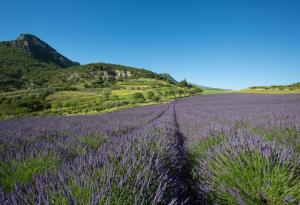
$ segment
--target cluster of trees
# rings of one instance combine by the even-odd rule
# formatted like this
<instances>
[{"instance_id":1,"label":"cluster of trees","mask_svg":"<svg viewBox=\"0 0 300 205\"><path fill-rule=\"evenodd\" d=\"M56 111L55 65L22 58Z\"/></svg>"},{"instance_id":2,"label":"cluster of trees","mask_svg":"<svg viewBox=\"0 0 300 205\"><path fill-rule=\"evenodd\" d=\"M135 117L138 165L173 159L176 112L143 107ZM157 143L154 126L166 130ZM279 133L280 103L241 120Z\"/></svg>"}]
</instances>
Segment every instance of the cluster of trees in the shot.
<instances>
[{"instance_id":1,"label":"cluster of trees","mask_svg":"<svg viewBox=\"0 0 300 205\"><path fill-rule=\"evenodd\" d=\"M8 116L13 115L23 115L28 113L32 113L40 111L47 109L49 109L51 106L50 102L46 100L46 98L51 92L47 90L45 91L40 93L36 95L22 95L14 97L0 97L0 117Z\"/></svg>"},{"instance_id":2,"label":"cluster of trees","mask_svg":"<svg viewBox=\"0 0 300 205\"><path fill-rule=\"evenodd\" d=\"M187 96L196 95L202 92L201 88L193 86L193 87L189 89L183 88L173 88L157 90L151 90L144 92L137 92L133 93L130 97L121 98L117 95L112 95L111 89L107 88L102 90L101 93L103 100L100 104L89 105L88 107L83 107L78 105L69 107L68 112L72 113L81 112L87 112L95 110L100 111L117 107L138 104L136 103L155 102L162 101L179 97ZM60 105L60 107L66 107L66 105ZM57 107L52 107L55 108Z\"/></svg>"},{"instance_id":3,"label":"cluster of trees","mask_svg":"<svg viewBox=\"0 0 300 205\"><path fill-rule=\"evenodd\" d=\"M132 99L137 101L138 102L153 101L157 101L174 98L186 96L190 96L194 95L199 94L203 91L201 88L195 86L189 89L182 89L180 88L176 89L158 90L154 92L152 91L148 91L145 93L137 92L132 95Z\"/></svg>"},{"instance_id":4,"label":"cluster of trees","mask_svg":"<svg viewBox=\"0 0 300 205\"><path fill-rule=\"evenodd\" d=\"M190 88L194 87L192 84L187 82L185 78L184 80L183 80L179 82L178 83L179 86L182 87Z\"/></svg>"},{"instance_id":5,"label":"cluster of trees","mask_svg":"<svg viewBox=\"0 0 300 205\"><path fill-rule=\"evenodd\" d=\"M101 94L102 98L99 102L88 102L84 103L69 101L71 102L62 102L58 100L52 101L47 100L47 96L48 96L59 90L55 89L47 89L37 92L39 93L26 95L27 94L18 95L15 97L0 97L0 117L21 115L28 114L40 113L51 114L72 114L88 112L93 111L100 111L113 108L118 107L129 105L133 105L138 103L151 102L155 102L162 101L179 97L195 95L200 93L203 91L199 88L194 86L194 87L188 89L184 88L176 88L176 87L153 90L151 90L144 92L137 92L133 93L130 97L121 97L117 95L112 95L111 88L106 88L101 90Z\"/></svg>"}]
</instances>

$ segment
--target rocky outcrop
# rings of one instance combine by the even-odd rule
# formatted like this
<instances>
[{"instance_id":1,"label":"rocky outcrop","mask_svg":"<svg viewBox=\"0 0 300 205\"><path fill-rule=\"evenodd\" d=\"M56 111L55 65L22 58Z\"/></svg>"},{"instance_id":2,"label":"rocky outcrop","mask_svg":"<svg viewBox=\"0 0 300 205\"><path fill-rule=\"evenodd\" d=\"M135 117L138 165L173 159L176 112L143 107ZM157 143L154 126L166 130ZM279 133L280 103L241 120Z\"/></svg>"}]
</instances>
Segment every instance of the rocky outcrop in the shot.
<instances>
[{"instance_id":1,"label":"rocky outcrop","mask_svg":"<svg viewBox=\"0 0 300 205\"><path fill-rule=\"evenodd\" d=\"M9 43L7 44L13 47L13 48L17 48L25 50L25 51L30 53L33 57L41 61L46 62L50 64L55 64L59 66L64 68L73 66L80 65L78 62L74 62L71 60L65 57L59 53L54 49L46 43L41 40L37 37L33 35L29 34L21 34L16 40L7 42Z\"/></svg>"}]
</instances>

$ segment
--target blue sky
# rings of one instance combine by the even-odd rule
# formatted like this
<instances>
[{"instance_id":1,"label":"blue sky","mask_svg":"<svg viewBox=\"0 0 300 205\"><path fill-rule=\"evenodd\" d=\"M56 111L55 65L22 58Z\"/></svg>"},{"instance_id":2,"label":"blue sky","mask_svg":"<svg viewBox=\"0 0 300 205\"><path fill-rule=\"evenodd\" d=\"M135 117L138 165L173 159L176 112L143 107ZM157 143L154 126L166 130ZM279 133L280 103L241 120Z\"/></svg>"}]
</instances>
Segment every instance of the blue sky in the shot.
<instances>
[{"instance_id":1,"label":"blue sky","mask_svg":"<svg viewBox=\"0 0 300 205\"><path fill-rule=\"evenodd\" d=\"M83 64L94 62L106 62L146 68L156 72L172 74L177 80L186 79L191 82L208 86L235 89L245 88L254 85L287 84L300 81L300 1L294 0L202 0L194 1L184 0L178 1L172 0L114 0L98 1L28 0L24 1L10 0L3 0L1 3L0 22L1 27L0 40L8 40L16 38L20 33L31 33L36 35L66 56Z\"/></svg>"}]
</instances>

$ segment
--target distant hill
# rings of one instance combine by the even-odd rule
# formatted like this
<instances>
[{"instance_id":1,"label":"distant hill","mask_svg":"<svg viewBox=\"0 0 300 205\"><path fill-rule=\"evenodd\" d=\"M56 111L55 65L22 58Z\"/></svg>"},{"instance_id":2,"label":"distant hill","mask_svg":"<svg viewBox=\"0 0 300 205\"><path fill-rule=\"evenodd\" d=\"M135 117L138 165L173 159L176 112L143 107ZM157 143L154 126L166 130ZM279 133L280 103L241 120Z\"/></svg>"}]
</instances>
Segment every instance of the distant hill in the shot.
<instances>
[{"instance_id":1,"label":"distant hill","mask_svg":"<svg viewBox=\"0 0 300 205\"><path fill-rule=\"evenodd\" d=\"M205 90L225 90L227 89L215 88L201 85L198 86Z\"/></svg>"},{"instance_id":2,"label":"distant hill","mask_svg":"<svg viewBox=\"0 0 300 205\"><path fill-rule=\"evenodd\" d=\"M76 80L80 80L82 84L97 84L98 88L102 81L105 86L118 79L143 77L169 81L167 82L175 84L177 83L169 74L157 74L145 69L139 69L127 66L109 64L101 63L97 63L80 66L80 64L72 61L62 55L46 43L35 36L30 34L21 34L16 40L10 41L0 42L0 91L12 91L22 89L29 89L47 87L78 87Z\"/></svg>"},{"instance_id":3,"label":"distant hill","mask_svg":"<svg viewBox=\"0 0 300 205\"><path fill-rule=\"evenodd\" d=\"M202 89L185 81L177 82L173 77L168 74L158 74L146 69L113 64L101 63L93 63L85 65L81 65L65 57L49 45L34 35L28 34L21 34L16 40L0 42L0 118L4 118L32 114L36 115L53 114L68 114L95 113L115 109L133 106L146 103L153 103L165 101L178 97L194 95L201 93Z\"/></svg>"},{"instance_id":4,"label":"distant hill","mask_svg":"<svg viewBox=\"0 0 300 205\"><path fill-rule=\"evenodd\" d=\"M0 42L0 91L11 91L21 89L25 89L35 87L40 87L45 85L45 82L51 75L56 70L73 66L79 66L80 64L72 61L62 55L46 43L41 40L37 37L33 35L27 34L21 34L16 40Z\"/></svg>"},{"instance_id":5,"label":"distant hill","mask_svg":"<svg viewBox=\"0 0 300 205\"><path fill-rule=\"evenodd\" d=\"M296 93L300 93L300 82L299 82L288 85L280 85L262 86L253 86L247 89L241 90L241 92L252 93L258 93L275 94L285 94Z\"/></svg>"},{"instance_id":6,"label":"distant hill","mask_svg":"<svg viewBox=\"0 0 300 205\"><path fill-rule=\"evenodd\" d=\"M1 43L1 51L0 49L2 56L6 50L6 52L10 50L11 54L15 53L13 52L18 52L19 55L15 56L13 55L9 56L12 61L14 57L18 57L23 54L25 58L25 56L28 58L32 58L38 61L44 62L49 64L53 64L63 68L68 67L74 66L80 64L78 62L74 62L60 54L54 49L46 43L37 37L33 35L29 34L21 34L16 40L4 42Z\"/></svg>"},{"instance_id":7,"label":"distant hill","mask_svg":"<svg viewBox=\"0 0 300 205\"><path fill-rule=\"evenodd\" d=\"M266 89L264 90L273 89L277 89L282 90L287 89L291 90L300 89L300 82L296 82L298 83L294 83L289 85L279 85L263 86L253 86L248 89Z\"/></svg>"}]
</instances>

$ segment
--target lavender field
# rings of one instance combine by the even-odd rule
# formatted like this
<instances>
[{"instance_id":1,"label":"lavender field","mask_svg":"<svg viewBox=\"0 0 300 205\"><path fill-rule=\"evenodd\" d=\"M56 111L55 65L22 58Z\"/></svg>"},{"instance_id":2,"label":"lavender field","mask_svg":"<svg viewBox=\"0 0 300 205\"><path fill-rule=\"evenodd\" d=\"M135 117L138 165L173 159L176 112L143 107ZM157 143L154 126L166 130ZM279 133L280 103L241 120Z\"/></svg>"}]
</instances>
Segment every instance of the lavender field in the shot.
<instances>
[{"instance_id":1,"label":"lavender field","mask_svg":"<svg viewBox=\"0 0 300 205\"><path fill-rule=\"evenodd\" d=\"M287 204L300 205L300 95L221 94L181 98L167 104L135 108L102 115L55 117L46 117L0 120L0 204L137 204L201 204L280 205Z\"/></svg>"}]
</instances>

